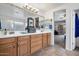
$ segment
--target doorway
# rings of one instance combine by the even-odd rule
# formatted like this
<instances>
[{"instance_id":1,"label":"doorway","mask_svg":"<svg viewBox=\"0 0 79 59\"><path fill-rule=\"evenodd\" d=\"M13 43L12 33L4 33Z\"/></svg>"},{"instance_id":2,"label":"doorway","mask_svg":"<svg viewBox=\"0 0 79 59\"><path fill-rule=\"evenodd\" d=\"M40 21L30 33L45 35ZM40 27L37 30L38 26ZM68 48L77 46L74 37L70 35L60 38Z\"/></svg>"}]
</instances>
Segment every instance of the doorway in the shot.
<instances>
[{"instance_id":1,"label":"doorway","mask_svg":"<svg viewBox=\"0 0 79 59\"><path fill-rule=\"evenodd\" d=\"M75 49L79 51L79 9L78 9L74 11L75 13Z\"/></svg>"},{"instance_id":2,"label":"doorway","mask_svg":"<svg viewBox=\"0 0 79 59\"><path fill-rule=\"evenodd\" d=\"M65 48L66 44L66 10L60 10L55 12L54 13L54 41L55 45L56 45L60 47Z\"/></svg>"}]
</instances>

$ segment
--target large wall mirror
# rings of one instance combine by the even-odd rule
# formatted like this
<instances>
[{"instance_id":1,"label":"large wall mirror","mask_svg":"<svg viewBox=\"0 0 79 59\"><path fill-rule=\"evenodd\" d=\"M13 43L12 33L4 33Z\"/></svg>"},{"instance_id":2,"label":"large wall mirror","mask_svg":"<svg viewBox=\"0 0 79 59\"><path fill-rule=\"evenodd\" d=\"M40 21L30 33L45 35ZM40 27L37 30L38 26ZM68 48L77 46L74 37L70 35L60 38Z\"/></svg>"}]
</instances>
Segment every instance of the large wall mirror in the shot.
<instances>
[{"instance_id":1,"label":"large wall mirror","mask_svg":"<svg viewBox=\"0 0 79 59\"><path fill-rule=\"evenodd\" d=\"M2 3L2 4L0 4L0 29L7 29L12 31L25 31L25 29L27 27L28 24L27 24L27 19L28 19L28 17L32 17L34 19L34 21L32 22L32 20L30 20L30 22L31 23L30 26L32 26L32 25L35 26L35 17L36 19L39 19L39 24L38 24L39 26L36 26L37 27L41 26L43 23L42 21L45 19L42 17L40 15L34 14L29 12L22 9L21 9L8 3ZM33 23L34 22L34 23ZM37 23L38 23L38 22Z\"/></svg>"}]
</instances>

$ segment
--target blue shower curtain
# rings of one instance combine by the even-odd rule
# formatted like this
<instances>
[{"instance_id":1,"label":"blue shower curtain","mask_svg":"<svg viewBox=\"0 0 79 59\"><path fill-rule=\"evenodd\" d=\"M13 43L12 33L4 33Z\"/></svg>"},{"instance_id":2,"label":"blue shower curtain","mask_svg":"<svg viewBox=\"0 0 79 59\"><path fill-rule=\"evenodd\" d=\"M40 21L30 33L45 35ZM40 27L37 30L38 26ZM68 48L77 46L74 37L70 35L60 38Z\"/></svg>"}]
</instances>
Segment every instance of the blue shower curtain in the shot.
<instances>
[{"instance_id":1,"label":"blue shower curtain","mask_svg":"<svg viewBox=\"0 0 79 59\"><path fill-rule=\"evenodd\" d=\"M1 20L0 22L0 30L1 28Z\"/></svg>"},{"instance_id":2,"label":"blue shower curtain","mask_svg":"<svg viewBox=\"0 0 79 59\"><path fill-rule=\"evenodd\" d=\"M75 15L75 37L78 37L79 35L79 20L77 12Z\"/></svg>"}]
</instances>

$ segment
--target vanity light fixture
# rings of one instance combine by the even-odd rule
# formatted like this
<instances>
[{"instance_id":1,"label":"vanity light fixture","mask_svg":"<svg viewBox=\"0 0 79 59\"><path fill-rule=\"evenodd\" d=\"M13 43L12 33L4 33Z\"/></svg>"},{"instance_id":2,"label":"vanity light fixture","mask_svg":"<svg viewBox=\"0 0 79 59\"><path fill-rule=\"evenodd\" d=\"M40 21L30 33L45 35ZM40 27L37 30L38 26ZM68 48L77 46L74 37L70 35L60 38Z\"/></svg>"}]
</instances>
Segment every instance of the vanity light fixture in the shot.
<instances>
[{"instance_id":1,"label":"vanity light fixture","mask_svg":"<svg viewBox=\"0 0 79 59\"><path fill-rule=\"evenodd\" d=\"M25 4L25 6L23 6L24 8L31 11L31 12L38 13L39 11L40 10L31 6L32 5Z\"/></svg>"}]
</instances>

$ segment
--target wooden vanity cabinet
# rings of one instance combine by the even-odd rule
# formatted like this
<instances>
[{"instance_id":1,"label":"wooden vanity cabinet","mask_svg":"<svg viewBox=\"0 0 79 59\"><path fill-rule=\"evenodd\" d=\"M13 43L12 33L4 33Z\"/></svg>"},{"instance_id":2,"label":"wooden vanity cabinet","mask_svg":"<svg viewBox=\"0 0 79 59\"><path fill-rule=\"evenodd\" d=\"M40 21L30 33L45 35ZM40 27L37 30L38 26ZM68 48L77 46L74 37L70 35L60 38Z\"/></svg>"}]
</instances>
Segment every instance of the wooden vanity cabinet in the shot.
<instances>
[{"instance_id":1,"label":"wooden vanity cabinet","mask_svg":"<svg viewBox=\"0 0 79 59\"><path fill-rule=\"evenodd\" d=\"M31 35L31 54L35 53L35 52L40 50L42 47L42 34L39 34L35 35Z\"/></svg>"},{"instance_id":2,"label":"wooden vanity cabinet","mask_svg":"<svg viewBox=\"0 0 79 59\"><path fill-rule=\"evenodd\" d=\"M48 33L48 46L52 45L51 44L51 33Z\"/></svg>"},{"instance_id":3,"label":"wooden vanity cabinet","mask_svg":"<svg viewBox=\"0 0 79 59\"><path fill-rule=\"evenodd\" d=\"M23 37L18 37L18 55L21 56L25 56L30 55L30 36L21 36Z\"/></svg>"},{"instance_id":4,"label":"wooden vanity cabinet","mask_svg":"<svg viewBox=\"0 0 79 59\"><path fill-rule=\"evenodd\" d=\"M51 40L51 33L44 33L42 37L43 37L43 48L47 48L45 47L50 46Z\"/></svg>"},{"instance_id":5,"label":"wooden vanity cabinet","mask_svg":"<svg viewBox=\"0 0 79 59\"><path fill-rule=\"evenodd\" d=\"M16 56L17 54L17 49L16 38L1 38L0 41L0 56Z\"/></svg>"},{"instance_id":6,"label":"wooden vanity cabinet","mask_svg":"<svg viewBox=\"0 0 79 59\"><path fill-rule=\"evenodd\" d=\"M0 38L0 56L17 56L15 55L22 56L27 56L32 54L40 50L41 49L46 47L50 45L51 37L51 33L45 33L41 34L37 34L22 36L15 37L7 38Z\"/></svg>"},{"instance_id":7,"label":"wooden vanity cabinet","mask_svg":"<svg viewBox=\"0 0 79 59\"><path fill-rule=\"evenodd\" d=\"M46 48L48 45L48 35L49 34L45 33L41 36L43 37L42 43L43 41L43 48Z\"/></svg>"}]
</instances>

